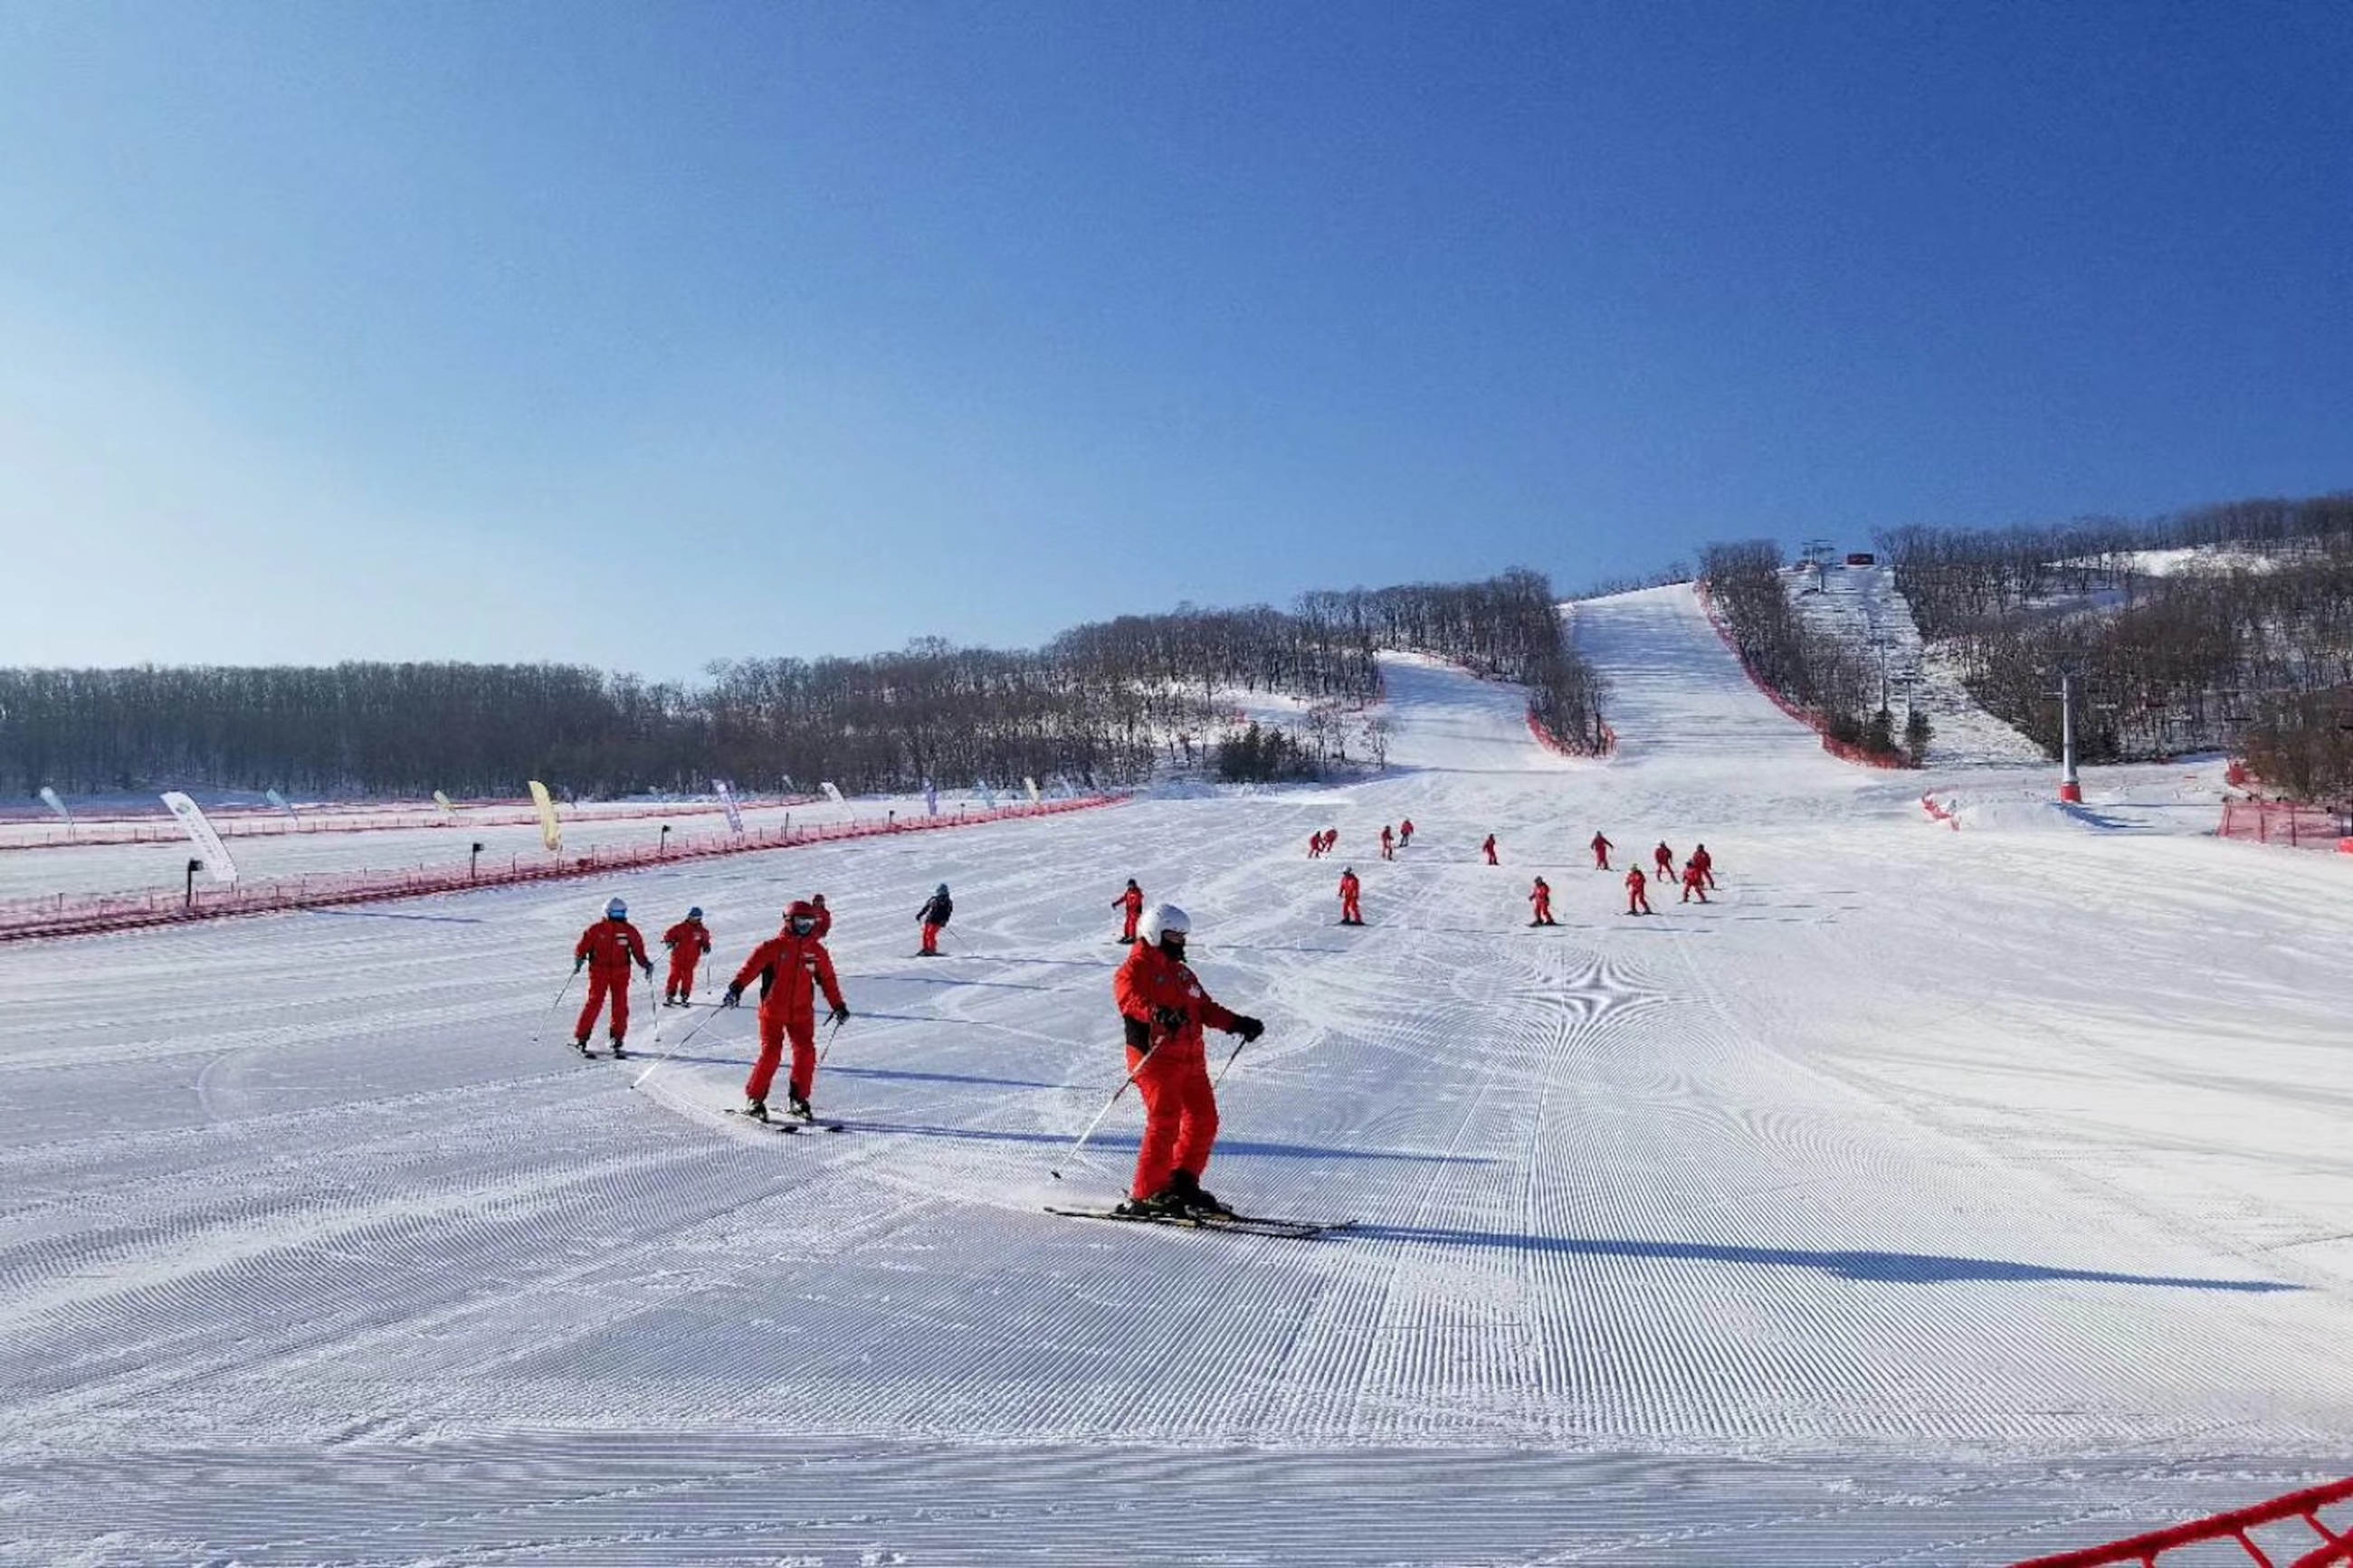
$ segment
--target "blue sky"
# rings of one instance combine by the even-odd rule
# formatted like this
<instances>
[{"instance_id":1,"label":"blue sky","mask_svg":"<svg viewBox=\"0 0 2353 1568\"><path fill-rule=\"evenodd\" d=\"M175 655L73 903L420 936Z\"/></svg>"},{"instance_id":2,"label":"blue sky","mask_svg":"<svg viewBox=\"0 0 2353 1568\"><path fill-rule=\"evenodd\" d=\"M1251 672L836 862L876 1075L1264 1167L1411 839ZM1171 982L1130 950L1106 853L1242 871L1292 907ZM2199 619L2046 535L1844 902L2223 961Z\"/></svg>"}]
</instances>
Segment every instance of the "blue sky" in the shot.
<instances>
[{"instance_id":1,"label":"blue sky","mask_svg":"<svg viewBox=\"0 0 2353 1568\"><path fill-rule=\"evenodd\" d=\"M1826 534L1855 547L1893 523L1993 525L2353 487L2353 5L1092 5L0 4L0 663L557 658L681 678L723 656L868 652L918 636L1027 645L1077 621L1177 604L1282 603L1299 589L1543 568L1564 588L1663 564L1709 539Z\"/></svg>"}]
</instances>

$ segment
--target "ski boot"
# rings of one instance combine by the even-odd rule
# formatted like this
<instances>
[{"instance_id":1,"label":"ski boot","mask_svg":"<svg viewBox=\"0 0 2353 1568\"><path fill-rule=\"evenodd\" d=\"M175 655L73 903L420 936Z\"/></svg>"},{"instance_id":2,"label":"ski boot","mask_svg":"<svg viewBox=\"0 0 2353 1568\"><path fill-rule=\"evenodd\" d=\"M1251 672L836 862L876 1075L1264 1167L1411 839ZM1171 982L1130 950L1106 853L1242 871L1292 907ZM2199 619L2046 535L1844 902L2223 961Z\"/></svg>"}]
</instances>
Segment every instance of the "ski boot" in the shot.
<instances>
[{"instance_id":1,"label":"ski boot","mask_svg":"<svg viewBox=\"0 0 2353 1568\"><path fill-rule=\"evenodd\" d=\"M747 1100L747 1103L742 1114L750 1119L765 1122L769 1120L766 1104L764 1099L752 1098Z\"/></svg>"},{"instance_id":2,"label":"ski boot","mask_svg":"<svg viewBox=\"0 0 2353 1568\"><path fill-rule=\"evenodd\" d=\"M1144 1199L1127 1199L1115 1205L1113 1212L1117 1215L1139 1218L1167 1218L1181 1217L1187 1213L1183 1199L1171 1188Z\"/></svg>"},{"instance_id":3,"label":"ski boot","mask_svg":"<svg viewBox=\"0 0 2353 1568\"><path fill-rule=\"evenodd\" d=\"M612 1057L617 1060L626 1058L627 1055L622 1038L618 1037L610 1037L609 1041Z\"/></svg>"},{"instance_id":4,"label":"ski boot","mask_svg":"<svg viewBox=\"0 0 2353 1568\"><path fill-rule=\"evenodd\" d=\"M1166 1195L1173 1199L1182 1211L1207 1215L1230 1215L1234 1211L1200 1185L1197 1176L1187 1171L1178 1170L1173 1173Z\"/></svg>"},{"instance_id":5,"label":"ski boot","mask_svg":"<svg viewBox=\"0 0 2353 1568\"><path fill-rule=\"evenodd\" d=\"M807 1098L797 1095L788 1095L788 1108L792 1114L806 1121L815 1121L813 1108Z\"/></svg>"},{"instance_id":6,"label":"ski boot","mask_svg":"<svg viewBox=\"0 0 2353 1568\"><path fill-rule=\"evenodd\" d=\"M576 1050L585 1058L592 1057L594 1053L590 1047L588 1037L582 1036L575 1039L574 1043Z\"/></svg>"}]
</instances>

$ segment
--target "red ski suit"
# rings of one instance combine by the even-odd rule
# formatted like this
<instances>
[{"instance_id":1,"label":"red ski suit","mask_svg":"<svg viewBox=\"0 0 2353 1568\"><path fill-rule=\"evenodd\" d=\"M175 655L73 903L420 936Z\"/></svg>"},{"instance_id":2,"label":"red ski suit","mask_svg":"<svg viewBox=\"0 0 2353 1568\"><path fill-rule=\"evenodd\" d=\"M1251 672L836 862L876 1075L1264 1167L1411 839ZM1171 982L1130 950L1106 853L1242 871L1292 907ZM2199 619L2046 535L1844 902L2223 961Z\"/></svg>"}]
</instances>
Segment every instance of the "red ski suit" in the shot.
<instances>
[{"instance_id":1,"label":"red ski suit","mask_svg":"<svg viewBox=\"0 0 2353 1568\"><path fill-rule=\"evenodd\" d=\"M1138 923L1144 906L1144 895L1137 888L1131 886L1118 898L1113 900L1113 908L1124 910L1124 922L1121 941L1132 942L1136 939Z\"/></svg>"},{"instance_id":2,"label":"red ski suit","mask_svg":"<svg viewBox=\"0 0 2353 1568\"><path fill-rule=\"evenodd\" d=\"M1675 877L1673 867L1673 856L1670 847L1662 842L1653 850L1653 859L1657 868L1658 879L1662 881L1673 880Z\"/></svg>"},{"instance_id":3,"label":"red ski suit","mask_svg":"<svg viewBox=\"0 0 2353 1568\"><path fill-rule=\"evenodd\" d=\"M1359 906L1360 880L1352 871L1344 875L1339 883L1338 894L1342 906L1341 918L1344 923L1362 923Z\"/></svg>"},{"instance_id":4,"label":"red ski suit","mask_svg":"<svg viewBox=\"0 0 2353 1568\"><path fill-rule=\"evenodd\" d=\"M1485 857L1486 863L1492 866L1499 864L1497 854L1497 840L1492 833L1484 841L1482 847Z\"/></svg>"},{"instance_id":5,"label":"red ski suit","mask_svg":"<svg viewBox=\"0 0 2353 1568\"><path fill-rule=\"evenodd\" d=\"M1707 885L1712 889L1716 885L1712 869L1712 855L1702 846L1696 848L1687 862L1687 866L1696 866L1700 870Z\"/></svg>"},{"instance_id":6,"label":"red ski suit","mask_svg":"<svg viewBox=\"0 0 2353 1568\"><path fill-rule=\"evenodd\" d=\"M681 1001L690 998L696 969L702 956L712 952L712 942L707 928L699 921L689 920L679 922L664 933L663 943L670 950L670 961L666 981L665 1001L674 997Z\"/></svg>"},{"instance_id":7,"label":"red ski suit","mask_svg":"<svg viewBox=\"0 0 2353 1568\"><path fill-rule=\"evenodd\" d=\"M1309 843L1307 858L1315 858L1321 856L1323 846L1323 839L1320 831L1312 835Z\"/></svg>"},{"instance_id":8,"label":"red ski suit","mask_svg":"<svg viewBox=\"0 0 2353 1568\"><path fill-rule=\"evenodd\" d=\"M1682 901L1688 902L1694 892L1698 893L1700 902L1708 903L1705 888L1705 867L1696 862L1687 862L1682 879L1683 892Z\"/></svg>"},{"instance_id":9,"label":"red ski suit","mask_svg":"<svg viewBox=\"0 0 2353 1568\"><path fill-rule=\"evenodd\" d=\"M815 923L811 935L820 941L827 937L833 922L833 915L829 908L821 901L812 900L815 910Z\"/></svg>"},{"instance_id":10,"label":"red ski suit","mask_svg":"<svg viewBox=\"0 0 2353 1568\"><path fill-rule=\"evenodd\" d=\"M1204 1026L1229 1031L1236 1028L1237 1017L1208 996L1187 965L1151 945L1138 942L1118 972L1113 984L1115 999L1134 1040L1139 1025L1148 1031L1149 1051L1129 1045L1126 1055L1130 1074L1143 1096L1146 1119L1130 1195L1141 1201L1166 1190L1175 1171L1182 1170L1198 1178L1206 1171L1219 1122L1206 1064ZM1163 1028L1154 1018L1162 1008L1183 1014L1183 1022L1174 1029Z\"/></svg>"},{"instance_id":11,"label":"red ski suit","mask_svg":"<svg viewBox=\"0 0 2353 1568\"><path fill-rule=\"evenodd\" d=\"M1607 870L1610 868L1609 862L1609 852L1615 846L1601 834L1597 833L1590 844L1595 858L1596 868Z\"/></svg>"},{"instance_id":12,"label":"red ski suit","mask_svg":"<svg viewBox=\"0 0 2353 1568\"><path fill-rule=\"evenodd\" d=\"M1385 825L1380 835L1381 853L1383 859L1390 859L1394 858L1394 834L1391 828Z\"/></svg>"},{"instance_id":13,"label":"red ski suit","mask_svg":"<svg viewBox=\"0 0 2353 1568\"><path fill-rule=\"evenodd\" d=\"M1399 847L1409 846L1415 830L1415 826L1409 819L1406 819L1400 824L1399 837Z\"/></svg>"},{"instance_id":14,"label":"red ski suit","mask_svg":"<svg viewBox=\"0 0 2353 1568\"><path fill-rule=\"evenodd\" d=\"M587 999L575 1026L575 1039L586 1040L608 995L612 1004L607 1033L614 1041L625 1040L629 1013L629 969L632 963L650 972L650 965L640 932L630 921L607 918L588 926L575 945L575 960L586 959L589 982Z\"/></svg>"},{"instance_id":15,"label":"red ski suit","mask_svg":"<svg viewBox=\"0 0 2353 1568\"><path fill-rule=\"evenodd\" d=\"M1553 923L1550 903L1551 896L1549 887L1539 879L1528 896L1534 906L1533 921L1538 924Z\"/></svg>"},{"instance_id":16,"label":"red ski suit","mask_svg":"<svg viewBox=\"0 0 2353 1568\"><path fill-rule=\"evenodd\" d=\"M1629 895L1628 913L1651 913L1647 899L1648 876L1639 865L1629 869L1625 883Z\"/></svg>"},{"instance_id":17,"label":"red ski suit","mask_svg":"<svg viewBox=\"0 0 2353 1568\"><path fill-rule=\"evenodd\" d=\"M834 1009L845 1007L829 954L814 934L802 938L786 930L756 948L733 980L733 987L739 993L765 973L770 982L759 1005L758 1018L761 1050L744 1088L748 1099L765 1101L770 1091L787 1033L792 1040L793 1058L788 1088L793 1098L807 1100L812 1090L816 1058L814 1034L814 996L819 986Z\"/></svg>"}]
</instances>

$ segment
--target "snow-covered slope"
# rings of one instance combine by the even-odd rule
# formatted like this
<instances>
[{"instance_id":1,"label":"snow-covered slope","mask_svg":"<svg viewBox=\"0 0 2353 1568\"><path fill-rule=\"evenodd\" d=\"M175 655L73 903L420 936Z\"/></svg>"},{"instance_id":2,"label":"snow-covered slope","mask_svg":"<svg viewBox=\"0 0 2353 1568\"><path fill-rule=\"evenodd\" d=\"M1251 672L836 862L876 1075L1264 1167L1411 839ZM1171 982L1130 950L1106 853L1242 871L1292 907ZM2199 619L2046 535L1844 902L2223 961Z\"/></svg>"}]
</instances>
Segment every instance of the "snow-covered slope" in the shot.
<instances>
[{"instance_id":1,"label":"snow-covered slope","mask_svg":"<svg viewBox=\"0 0 2353 1568\"><path fill-rule=\"evenodd\" d=\"M1842 765L1750 689L1682 588L1581 605L1575 633L1618 686L1619 758L1567 763L1532 744L1514 692L1415 660L1389 668L1396 773L1356 787L1140 803L1074 817L758 856L628 878L0 950L0 1562L1280 1563L1989 1563L2284 1489L2353 1457L2353 1163L2344 1159L2347 867L2156 831L1947 832L1917 809L1924 780ZM1192 910L1205 984L1271 1026L1226 1079L1213 1188L1248 1210L1355 1217L1351 1236L1280 1243L1055 1219L1044 1205L1115 1196L1138 1127L1124 1103L1083 1159L1069 1144L1119 1082L1112 899L1127 875ZM792 897L822 888L841 914L832 944L857 1017L832 1046L817 1099L852 1131L785 1137L730 1118L751 1047L747 1013L640 1013L635 1063L582 1062L561 1045L570 942L611 889L655 925L700 902L732 966ZM1599 826L1629 853L1705 837L1723 875L1719 901L1636 921L1579 847ZM1306 834L1330 823L1366 885L1367 928L1334 927L1335 864L1302 858ZM945 960L912 960L916 902L943 879L959 901ZM1561 929L1524 928L1528 874L1553 881ZM1380 825L1410 814L1420 833L1395 865L1371 849Z\"/></svg>"}]
</instances>

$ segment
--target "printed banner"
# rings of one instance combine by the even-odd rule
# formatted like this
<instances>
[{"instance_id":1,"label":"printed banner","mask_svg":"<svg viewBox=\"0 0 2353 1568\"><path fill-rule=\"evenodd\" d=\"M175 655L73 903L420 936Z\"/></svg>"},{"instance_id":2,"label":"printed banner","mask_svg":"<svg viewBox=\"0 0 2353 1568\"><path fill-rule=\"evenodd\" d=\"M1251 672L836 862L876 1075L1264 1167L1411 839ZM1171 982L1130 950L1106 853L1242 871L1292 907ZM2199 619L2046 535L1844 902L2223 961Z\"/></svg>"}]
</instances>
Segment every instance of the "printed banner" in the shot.
<instances>
[{"instance_id":1,"label":"printed banner","mask_svg":"<svg viewBox=\"0 0 2353 1568\"><path fill-rule=\"evenodd\" d=\"M273 787L265 790L265 797L269 804L281 810L299 822L299 816L280 790Z\"/></svg>"},{"instance_id":2,"label":"printed banner","mask_svg":"<svg viewBox=\"0 0 2353 1568\"><path fill-rule=\"evenodd\" d=\"M561 852L562 830L554 802L545 785L541 781L532 780L527 784L537 809L542 828L543 844L550 853Z\"/></svg>"},{"instance_id":3,"label":"printed banner","mask_svg":"<svg viewBox=\"0 0 2353 1568\"><path fill-rule=\"evenodd\" d=\"M836 784L830 782L822 782L819 786L821 794L838 805L847 805L843 795Z\"/></svg>"},{"instance_id":4,"label":"printed banner","mask_svg":"<svg viewBox=\"0 0 2353 1568\"><path fill-rule=\"evenodd\" d=\"M1040 804L1041 797L1039 786L1033 776L1026 776L1023 781L1029 802L1034 805Z\"/></svg>"},{"instance_id":5,"label":"printed banner","mask_svg":"<svg viewBox=\"0 0 2353 1568\"><path fill-rule=\"evenodd\" d=\"M169 792L161 795L162 801L180 822L198 849L206 869L216 882L234 885L237 875L236 868L216 833L198 805L185 793Z\"/></svg>"},{"instance_id":6,"label":"printed banner","mask_svg":"<svg viewBox=\"0 0 2353 1568\"><path fill-rule=\"evenodd\" d=\"M445 793L438 789L432 792L432 798L453 824L458 815L454 805Z\"/></svg>"},{"instance_id":7,"label":"printed banner","mask_svg":"<svg viewBox=\"0 0 2353 1568\"><path fill-rule=\"evenodd\" d=\"M54 811L70 826L74 821L71 815L54 788L50 786L43 786L38 793L38 797Z\"/></svg>"},{"instance_id":8,"label":"printed banner","mask_svg":"<svg viewBox=\"0 0 2353 1568\"><path fill-rule=\"evenodd\" d=\"M713 779L713 786L724 812L731 833L741 836L744 830L742 816L731 786L725 780Z\"/></svg>"},{"instance_id":9,"label":"printed banner","mask_svg":"<svg viewBox=\"0 0 2353 1568\"><path fill-rule=\"evenodd\" d=\"M924 798L928 816L939 816L938 802L938 792L933 781L926 779L923 784Z\"/></svg>"}]
</instances>

